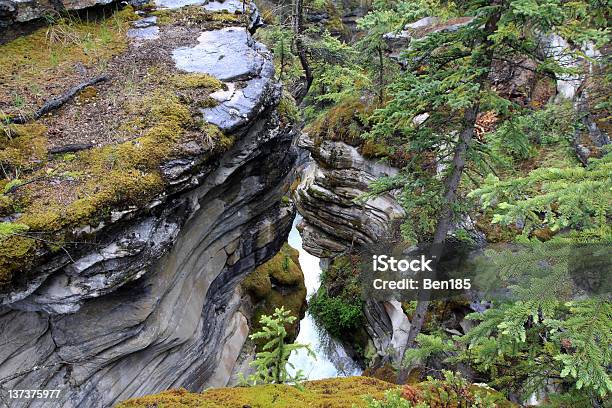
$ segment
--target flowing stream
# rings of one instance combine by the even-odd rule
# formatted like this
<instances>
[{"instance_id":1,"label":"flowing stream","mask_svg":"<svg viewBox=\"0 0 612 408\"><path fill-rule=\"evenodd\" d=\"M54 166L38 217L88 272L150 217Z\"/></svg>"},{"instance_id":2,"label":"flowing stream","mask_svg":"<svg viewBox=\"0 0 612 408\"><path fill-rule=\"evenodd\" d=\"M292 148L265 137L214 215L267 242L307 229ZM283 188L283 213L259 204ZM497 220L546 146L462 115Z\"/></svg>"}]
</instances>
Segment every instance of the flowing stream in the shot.
<instances>
[{"instance_id":1,"label":"flowing stream","mask_svg":"<svg viewBox=\"0 0 612 408\"><path fill-rule=\"evenodd\" d=\"M304 350L300 350L292 354L288 361L294 365L296 370L302 370L307 379L312 380L335 377L361 375L361 370L358 364L349 357L341 344L331 338L324 330L317 327L311 315L308 311L305 316L300 322L300 330L296 342L310 345L316 356L315 360ZM302 247L302 240L296 225L302 220L299 214L294 221L293 226L288 239L289 245L298 250L301 268L304 274L305 283L308 299L316 292L321 284L319 279L321 271L320 259L307 253Z\"/></svg>"}]
</instances>

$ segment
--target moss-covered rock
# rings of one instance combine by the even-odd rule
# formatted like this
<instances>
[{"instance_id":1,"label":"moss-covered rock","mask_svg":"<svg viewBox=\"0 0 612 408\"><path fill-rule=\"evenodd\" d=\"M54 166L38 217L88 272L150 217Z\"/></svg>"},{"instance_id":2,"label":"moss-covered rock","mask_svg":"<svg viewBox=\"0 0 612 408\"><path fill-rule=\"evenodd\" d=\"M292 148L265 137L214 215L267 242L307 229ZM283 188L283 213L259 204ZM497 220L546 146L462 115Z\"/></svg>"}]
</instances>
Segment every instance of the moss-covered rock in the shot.
<instances>
[{"instance_id":1,"label":"moss-covered rock","mask_svg":"<svg viewBox=\"0 0 612 408\"><path fill-rule=\"evenodd\" d=\"M319 144L324 140L342 141L353 146L359 146L365 141L360 137L365 130L363 119L367 113L368 109L364 102L354 97L334 106L326 112L313 121L305 130L315 142L315 144Z\"/></svg>"},{"instance_id":2,"label":"moss-covered rock","mask_svg":"<svg viewBox=\"0 0 612 408\"><path fill-rule=\"evenodd\" d=\"M212 92L227 87L221 81L207 74L195 73L187 73L189 74L179 73L181 74L176 74L171 77L171 83L179 89L187 89L202 88Z\"/></svg>"},{"instance_id":3,"label":"moss-covered rock","mask_svg":"<svg viewBox=\"0 0 612 408\"><path fill-rule=\"evenodd\" d=\"M180 96L180 90L197 89L203 97L222 86L218 80L206 75L175 74L166 86L151 92L136 104L124 106L130 120L117 126L127 135L126 142L106 145L77 153L68 161L63 157L47 158L47 128L37 123L25 125L3 125L0 134L0 161L7 172L4 177L14 177L12 173L19 174L20 180L4 179L4 194L0 204L4 215L19 210L14 222L28 226L29 232L39 235L21 236L6 235L0 238L0 264L2 271L1 288L10 282L14 272L28 270L31 261L41 253L56 251L72 238L75 230L90 225L97 225L109 216L111 210L132 207L141 207L161 193L168 183L161 170L162 164L183 154L181 144L196 131L203 148L208 151L202 155L202 160L226 150L233 144L233 138L228 138L214 126L199 122L194 118L191 105Z\"/></svg>"},{"instance_id":4,"label":"moss-covered rock","mask_svg":"<svg viewBox=\"0 0 612 408\"><path fill-rule=\"evenodd\" d=\"M299 262L299 252L286 243L277 254L246 277L242 284L243 289L250 295L255 306L252 322L251 332L257 332L260 327L259 320L262 315L272 315L275 309L284 306L286 310L290 310L297 320L287 328L289 338L294 339L297 335L297 329L300 319L304 316L306 305L306 291L303 274Z\"/></svg>"}]
</instances>

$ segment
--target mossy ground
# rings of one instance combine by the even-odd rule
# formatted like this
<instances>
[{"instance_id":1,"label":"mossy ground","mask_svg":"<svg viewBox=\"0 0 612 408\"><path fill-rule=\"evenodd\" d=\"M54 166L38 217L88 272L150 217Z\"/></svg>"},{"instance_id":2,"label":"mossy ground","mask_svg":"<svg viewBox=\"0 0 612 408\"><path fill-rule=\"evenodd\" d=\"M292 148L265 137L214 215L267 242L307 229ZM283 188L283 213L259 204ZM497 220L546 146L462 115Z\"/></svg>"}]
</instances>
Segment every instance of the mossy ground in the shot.
<instances>
[{"instance_id":1,"label":"mossy ground","mask_svg":"<svg viewBox=\"0 0 612 408\"><path fill-rule=\"evenodd\" d=\"M252 297L255 307L251 328L251 332L256 332L260 329L259 320L262 315L272 315L275 309L284 306L285 310L290 310L297 320L287 328L289 338L294 338L297 334L297 324L305 312L306 300L306 289L304 283L304 277L299 264L299 252L286 243L277 254L246 277L242 284L243 289Z\"/></svg>"},{"instance_id":2,"label":"mossy ground","mask_svg":"<svg viewBox=\"0 0 612 408\"><path fill-rule=\"evenodd\" d=\"M41 28L30 34L16 39L0 46L0 82L8 92L0 92L0 113L13 114L32 111L46 100L62 92L66 83L78 84L82 69L101 72L111 58L127 49L128 41L125 34L132 21L138 18L131 7L127 7L106 18L89 20L78 17L66 17L59 19L49 26Z\"/></svg>"},{"instance_id":3,"label":"mossy ground","mask_svg":"<svg viewBox=\"0 0 612 408\"><path fill-rule=\"evenodd\" d=\"M464 396L458 398L451 386L443 381L429 381L402 388L392 383L369 377L350 377L346 378L333 378L303 383L303 390L287 385L270 385L240 388L221 388L208 390L200 394L188 392L182 389L167 391L154 395L137 398L120 403L116 408L246 408L343 408L366 407L365 397L370 396L379 400L384 398L385 391L394 390L401 392L405 399L414 402L426 402L433 408L451 408L465 406L465 398L470 398L475 394L488 395L496 408L509 408L517 406L509 402L495 391L475 386L462 390ZM455 396L449 401L444 400L445 396Z\"/></svg>"},{"instance_id":4,"label":"mossy ground","mask_svg":"<svg viewBox=\"0 0 612 408\"><path fill-rule=\"evenodd\" d=\"M173 25L183 25L206 24L208 29L212 29L221 28L229 24L234 25L246 25L247 21L244 15L230 13L226 11L216 12L209 12L198 5L183 7L177 10L158 10L151 13L158 17L158 24L162 26Z\"/></svg>"},{"instance_id":5,"label":"mossy ground","mask_svg":"<svg viewBox=\"0 0 612 408\"><path fill-rule=\"evenodd\" d=\"M177 73L170 55L174 48L192 43L202 30L229 23L228 19L211 16L202 23L183 27L180 19L160 29L169 39L132 46L126 35L128 27L137 16L131 6L98 20L66 19L0 46L0 80L8 91L0 94L0 111L4 119L0 126L0 216L4 219L0 233L0 290L27 282L31 268L40 257L51 252L70 252L72 241L86 242L95 237L76 232L87 226L95 227L109 218L112 211L143 206L166 189L167 183L159 166L171 159L193 154L193 144L197 145L201 162L217 156L232 146L235 139L203 121L199 108L211 105L209 94L226 86L216 79L204 74ZM7 117L32 112L45 102L84 80L100 73L108 74L110 80L85 89L63 106L33 123L14 125L8 123ZM94 144L93 148L74 153L50 155L47 148L75 144Z\"/></svg>"},{"instance_id":6,"label":"mossy ground","mask_svg":"<svg viewBox=\"0 0 612 408\"><path fill-rule=\"evenodd\" d=\"M242 388L226 388L212 389L200 394L189 393L183 390L174 390L150 396L130 400L119 404L118 408L154 407L161 408L186 408L190 407L213 408L241 408L247 406L253 408L295 408L299 407L338 408L366 407L363 397L371 395L377 398L383 398L384 391L397 387L392 384L372 378L362 377L352 377L350 378L340 378L306 382L302 391L292 386L286 385L271 385Z\"/></svg>"}]
</instances>

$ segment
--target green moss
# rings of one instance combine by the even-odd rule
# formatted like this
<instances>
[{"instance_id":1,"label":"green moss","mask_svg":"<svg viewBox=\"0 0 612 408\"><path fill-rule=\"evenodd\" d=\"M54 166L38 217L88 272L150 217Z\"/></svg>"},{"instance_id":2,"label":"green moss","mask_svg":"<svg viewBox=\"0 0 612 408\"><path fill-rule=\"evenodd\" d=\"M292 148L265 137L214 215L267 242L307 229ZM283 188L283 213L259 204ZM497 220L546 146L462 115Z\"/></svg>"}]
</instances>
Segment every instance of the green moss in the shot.
<instances>
[{"instance_id":1,"label":"green moss","mask_svg":"<svg viewBox=\"0 0 612 408\"><path fill-rule=\"evenodd\" d=\"M243 21L244 20L241 14L233 14L226 11L222 11L220 12L211 13L211 20L214 21L232 23L238 23Z\"/></svg>"},{"instance_id":2,"label":"green moss","mask_svg":"<svg viewBox=\"0 0 612 408\"><path fill-rule=\"evenodd\" d=\"M262 265L246 277L242 284L243 289L250 294L256 306L252 320L251 332L259 331L259 320L262 315L271 315L275 309L284 306L286 310L290 310L298 319L291 325L287 329L290 338L294 338L297 334L297 326L306 306L306 289L304 283L304 277L299 264L299 252L285 243L278 254Z\"/></svg>"},{"instance_id":3,"label":"green moss","mask_svg":"<svg viewBox=\"0 0 612 408\"><path fill-rule=\"evenodd\" d=\"M401 393L402 398L415 404L423 401L432 408L471 406L464 404L478 400L485 400L500 408L512 408L517 406L506 399L498 392L483 387L446 380L432 380L414 385L407 385L401 388L392 383L369 377L347 377L304 382L302 390L288 385L270 385L236 388L222 388L210 389L200 394L190 393L183 389L172 390L153 395L133 399L120 403L116 408L242 408L246 407L255 408L295 408L299 407L326 408L350 408L367 407L366 396L379 400L384 399L385 391L391 390Z\"/></svg>"},{"instance_id":4,"label":"green moss","mask_svg":"<svg viewBox=\"0 0 612 408\"><path fill-rule=\"evenodd\" d=\"M365 158L372 159L376 159L385 157L389 157L391 153L389 147L382 143L378 143L371 140L367 140L361 147L361 153Z\"/></svg>"},{"instance_id":5,"label":"green moss","mask_svg":"<svg viewBox=\"0 0 612 408\"><path fill-rule=\"evenodd\" d=\"M29 266L33 252L36 248L37 242L33 239L18 235L13 235L14 231L10 234L0 237L0 288L9 284L14 278L14 273L22 271ZM20 260L19 264L14 262L15 258Z\"/></svg>"},{"instance_id":6,"label":"green moss","mask_svg":"<svg viewBox=\"0 0 612 408\"><path fill-rule=\"evenodd\" d=\"M0 125L0 162L5 172L13 172L19 174L45 162L47 157L47 139L46 137L47 127L37 124L28 124L24 125Z\"/></svg>"},{"instance_id":7,"label":"green moss","mask_svg":"<svg viewBox=\"0 0 612 408\"><path fill-rule=\"evenodd\" d=\"M187 107L179 102L176 96L159 91L145 100L146 111L141 113L146 117L150 127L144 130L142 136L118 145L109 145L83 152L74 160L68 163L66 169L71 173L81 173L85 181L79 186L76 199L64 206L51 207L45 202L33 203L29 211L19 219L38 231L57 231L68 226L77 226L91 222L98 216L102 216L107 208L117 206L124 207L143 204L162 191L165 183L157 167L172 154L174 146L181 137L191 120L191 115Z\"/></svg>"},{"instance_id":8,"label":"green moss","mask_svg":"<svg viewBox=\"0 0 612 408\"><path fill-rule=\"evenodd\" d=\"M243 288L254 295L257 299L261 299L268 295L271 288L271 282L286 286L300 286L303 282L303 274L299 265L299 252L295 249L285 243L279 252L272 258L265 263L261 265L253 272L246 277L242 284Z\"/></svg>"},{"instance_id":9,"label":"green moss","mask_svg":"<svg viewBox=\"0 0 612 408\"><path fill-rule=\"evenodd\" d=\"M361 118L365 115L368 109L362 101L357 98L352 98L334 106L326 112L322 114L305 129L305 130L314 141L319 143L324 140L342 141L353 146L357 146L363 143L361 135L364 131L364 126Z\"/></svg>"},{"instance_id":10,"label":"green moss","mask_svg":"<svg viewBox=\"0 0 612 408\"><path fill-rule=\"evenodd\" d=\"M180 89L186 89L203 88L211 92L222 89L226 89L226 85L218 79L206 74L194 73L188 74L176 74L171 77L171 83L176 87Z\"/></svg>"},{"instance_id":11,"label":"green moss","mask_svg":"<svg viewBox=\"0 0 612 408\"><path fill-rule=\"evenodd\" d=\"M0 238L2 238L26 231L30 228L26 225L17 223L7 222L0 222Z\"/></svg>"},{"instance_id":12,"label":"green moss","mask_svg":"<svg viewBox=\"0 0 612 408\"><path fill-rule=\"evenodd\" d=\"M116 408L138 408L143 407L185 408L189 407L208 408L233 408L240 407L263 408L294 408L299 407L338 408L365 407L366 403L363 398L367 395L382 398L384 391L390 389L397 389L395 385L372 378L362 377L350 377L306 382L302 391L292 386L286 385L273 385L239 388L227 388L211 389L201 394L193 394L183 390L174 390L123 402Z\"/></svg>"},{"instance_id":13,"label":"green moss","mask_svg":"<svg viewBox=\"0 0 612 408\"><path fill-rule=\"evenodd\" d=\"M207 29L214 29L221 28L227 25L236 25L236 23L241 23L245 21L245 17L241 14L232 14L225 11L217 12L210 12L199 6L187 6L177 10L157 10L150 13L158 17L157 24L161 26L173 25L177 24L190 26L197 25Z\"/></svg>"},{"instance_id":14,"label":"green moss","mask_svg":"<svg viewBox=\"0 0 612 408\"><path fill-rule=\"evenodd\" d=\"M0 194L0 216L3 216L11 214L13 212L13 208L14 202L11 197L8 196L4 194Z\"/></svg>"},{"instance_id":15,"label":"green moss","mask_svg":"<svg viewBox=\"0 0 612 408\"><path fill-rule=\"evenodd\" d=\"M269 295L272 289L271 281L269 275L259 267L253 272L248 275L242 283L242 287L251 295L257 300L262 300Z\"/></svg>"}]
</instances>

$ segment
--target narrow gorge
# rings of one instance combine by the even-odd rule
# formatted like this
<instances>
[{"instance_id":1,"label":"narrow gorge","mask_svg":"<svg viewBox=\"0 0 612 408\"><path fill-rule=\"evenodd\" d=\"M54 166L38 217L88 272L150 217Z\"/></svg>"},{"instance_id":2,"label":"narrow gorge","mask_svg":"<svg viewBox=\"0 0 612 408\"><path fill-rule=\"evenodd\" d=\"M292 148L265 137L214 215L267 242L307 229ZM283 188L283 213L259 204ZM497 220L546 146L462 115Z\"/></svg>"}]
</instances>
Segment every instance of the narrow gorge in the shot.
<instances>
[{"instance_id":1,"label":"narrow gorge","mask_svg":"<svg viewBox=\"0 0 612 408\"><path fill-rule=\"evenodd\" d=\"M0 407L14 408L226 408L317 408L568 407L603 408L612 393L609 272L611 165L609 130L609 10L595 2L505 0L492 2L203 0L0 0ZM411 257L424 247L420 260L450 268L471 285L436 297L434 292L372 296L377 254ZM389 275L404 280L418 273Z\"/></svg>"}]
</instances>

